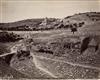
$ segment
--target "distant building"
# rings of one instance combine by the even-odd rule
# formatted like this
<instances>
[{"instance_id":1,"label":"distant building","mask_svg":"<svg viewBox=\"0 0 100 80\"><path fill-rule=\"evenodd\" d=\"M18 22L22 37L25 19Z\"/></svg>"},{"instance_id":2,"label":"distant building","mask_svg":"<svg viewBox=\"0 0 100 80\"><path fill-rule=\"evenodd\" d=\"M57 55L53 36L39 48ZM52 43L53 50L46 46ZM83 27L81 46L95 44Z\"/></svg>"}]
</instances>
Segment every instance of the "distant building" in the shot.
<instances>
[{"instance_id":1,"label":"distant building","mask_svg":"<svg viewBox=\"0 0 100 80\"><path fill-rule=\"evenodd\" d=\"M48 24L48 18L46 17L42 22L40 25L45 26Z\"/></svg>"}]
</instances>

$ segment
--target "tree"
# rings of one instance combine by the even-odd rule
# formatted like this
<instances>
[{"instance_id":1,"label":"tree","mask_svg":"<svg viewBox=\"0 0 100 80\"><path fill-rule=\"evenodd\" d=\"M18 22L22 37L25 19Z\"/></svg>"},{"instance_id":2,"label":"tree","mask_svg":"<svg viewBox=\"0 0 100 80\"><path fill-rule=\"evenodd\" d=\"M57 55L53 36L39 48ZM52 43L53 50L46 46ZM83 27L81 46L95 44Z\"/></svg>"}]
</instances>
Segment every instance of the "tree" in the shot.
<instances>
[{"instance_id":1,"label":"tree","mask_svg":"<svg viewBox=\"0 0 100 80\"><path fill-rule=\"evenodd\" d=\"M74 35L74 32L78 31L76 30L78 29L74 27L74 29L72 26L71 31L71 33L72 31Z\"/></svg>"}]
</instances>

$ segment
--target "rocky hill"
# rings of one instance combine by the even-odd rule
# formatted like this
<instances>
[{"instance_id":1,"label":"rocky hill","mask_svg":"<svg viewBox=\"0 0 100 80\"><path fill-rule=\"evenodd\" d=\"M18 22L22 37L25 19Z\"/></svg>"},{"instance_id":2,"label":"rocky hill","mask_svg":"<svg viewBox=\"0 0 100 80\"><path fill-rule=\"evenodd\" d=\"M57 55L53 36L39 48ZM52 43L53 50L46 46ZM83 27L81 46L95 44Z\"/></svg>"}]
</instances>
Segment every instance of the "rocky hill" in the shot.
<instances>
[{"instance_id":1,"label":"rocky hill","mask_svg":"<svg viewBox=\"0 0 100 80\"><path fill-rule=\"evenodd\" d=\"M53 18L47 18L33 19L29 19L15 22L7 23L0 23L0 30L9 30L13 31L11 30L18 31L29 30L33 31L38 30L48 30L53 29L66 28L66 29L70 28L74 26L77 27L81 27L85 24L86 25L92 24L100 21L100 12L86 12L88 13L83 13L75 14L71 16L68 16L63 19Z\"/></svg>"},{"instance_id":2,"label":"rocky hill","mask_svg":"<svg viewBox=\"0 0 100 80\"><path fill-rule=\"evenodd\" d=\"M100 21L100 12L86 12L88 13L83 13L75 14L71 16L65 17L63 21L66 23L67 22L71 22L69 23L74 22L78 22L82 21L88 24L88 22L93 22Z\"/></svg>"}]
</instances>

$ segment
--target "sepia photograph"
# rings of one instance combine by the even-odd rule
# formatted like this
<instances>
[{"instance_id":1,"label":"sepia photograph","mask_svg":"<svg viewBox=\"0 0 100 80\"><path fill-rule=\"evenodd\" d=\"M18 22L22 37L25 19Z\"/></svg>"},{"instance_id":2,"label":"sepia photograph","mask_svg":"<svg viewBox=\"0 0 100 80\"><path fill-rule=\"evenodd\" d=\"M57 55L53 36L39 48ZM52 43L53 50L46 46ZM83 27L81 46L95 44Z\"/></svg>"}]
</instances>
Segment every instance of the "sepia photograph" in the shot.
<instances>
[{"instance_id":1,"label":"sepia photograph","mask_svg":"<svg viewBox=\"0 0 100 80\"><path fill-rule=\"evenodd\" d=\"M68 79L75 80L84 80L88 79L99 80L100 78L100 0L0 0L0 80L12 80L16 79L21 80L70 80Z\"/></svg>"}]
</instances>

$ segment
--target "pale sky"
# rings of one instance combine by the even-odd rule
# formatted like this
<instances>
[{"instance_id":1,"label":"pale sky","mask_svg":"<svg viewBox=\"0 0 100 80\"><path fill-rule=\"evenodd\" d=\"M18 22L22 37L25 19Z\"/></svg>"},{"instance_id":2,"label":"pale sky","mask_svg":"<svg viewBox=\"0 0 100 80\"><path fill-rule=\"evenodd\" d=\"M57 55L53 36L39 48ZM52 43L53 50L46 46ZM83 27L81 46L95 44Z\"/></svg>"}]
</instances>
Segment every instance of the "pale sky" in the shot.
<instances>
[{"instance_id":1,"label":"pale sky","mask_svg":"<svg viewBox=\"0 0 100 80\"><path fill-rule=\"evenodd\" d=\"M0 22L12 22L25 19L38 18L50 17L54 18L52 17L59 18L63 18L67 16L72 15L76 13L80 13L93 11L100 12L100 0L1 0L0 3Z\"/></svg>"}]
</instances>

